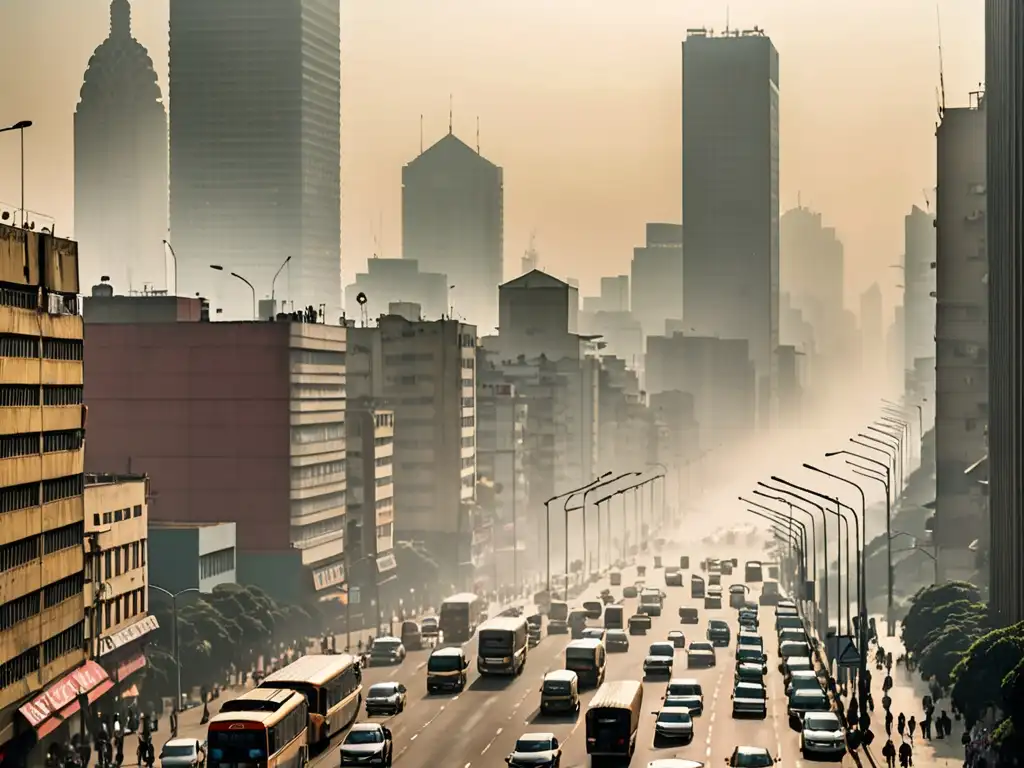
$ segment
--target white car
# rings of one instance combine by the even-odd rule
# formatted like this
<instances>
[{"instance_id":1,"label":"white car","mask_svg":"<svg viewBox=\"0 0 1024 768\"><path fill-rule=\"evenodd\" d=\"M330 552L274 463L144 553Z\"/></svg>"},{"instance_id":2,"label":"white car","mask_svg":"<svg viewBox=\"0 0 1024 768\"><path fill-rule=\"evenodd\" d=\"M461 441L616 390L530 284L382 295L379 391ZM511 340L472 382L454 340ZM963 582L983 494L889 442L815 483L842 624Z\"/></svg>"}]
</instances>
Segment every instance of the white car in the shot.
<instances>
[{"instance_id":1,"label":"white car","mask_svg":"<svg viewBox=\"0 0 1024 768\"><path fill-rule=\"evenodd\" d=\"M804 716L801 734L801 751L805 759L814 756L842 757L847 751L845 730L836 714L829 712L809 712Z\"/></svg>"},{"instance_id":2,"label":"white car","mask_svg":"<svg viewBox=\"0 0 1024 768\"><path fill-rule=\"evenodd\" d=\"M200 768L204 766L206 757L203 743L194 738L175 738L166 742L160 751L159 758L161 765L165 768Z\"/></svg>"}]
</instances>

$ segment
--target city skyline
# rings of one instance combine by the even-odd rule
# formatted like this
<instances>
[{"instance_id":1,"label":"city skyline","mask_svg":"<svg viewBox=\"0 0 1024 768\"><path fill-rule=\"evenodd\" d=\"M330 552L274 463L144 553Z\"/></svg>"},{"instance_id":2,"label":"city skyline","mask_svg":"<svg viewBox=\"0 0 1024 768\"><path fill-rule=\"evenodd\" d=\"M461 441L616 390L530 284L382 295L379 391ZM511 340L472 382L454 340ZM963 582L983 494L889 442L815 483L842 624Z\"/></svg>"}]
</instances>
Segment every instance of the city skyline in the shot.
<instances>
[{"instance_id":1,"label":"city skyline","mask_svg":"<svg viewBox=\"0 0 1024 768\"><path fill-rule=\"evenodd\" d=\"M453 1L435 7L432 16L396 0L376 7L342 7L343 86L342 91L343 265L346 284L375 251L391 257L400 255L400 165L416 153L421 112L428 137L442 134L448 117L448 94L454 95L454 132L472 145L476 116L480 114L482 152L506 170L505 277L512 276L534 229L543 264L555 274L580 277L585 294L593 293L599 274L623 273L646 221L678 221L679 44L689 26L724 26L726 8L697 8L695 4L652 3L641 18L605 7L595 12L592 25L578 36L576 58L542 37L515 71L498 65L499 53L511 55L524 18L565 25L567 13L537 8L511 14L500 2L489 13ZM782 100L782 209L793 207L797 194L836 225L849 253L848 300L855 297L902 247L898 215L934 184L931 137L939 70L933 5L921 2L883 12L881 3L869 3L854 11L821 11L802 1L772 11L731 3L734 24L764 27L780 49L787 97ZM36 124L26 135L27 160L36 168L26 187L30 208L54 213L60 227L71 218L70 193L70 116L85 62L105 33L108 2L98 0L68 8L78 39L61 41L68 55L13 82L9 110L29 111ZM947 94L951 103L965 102L981 75L981 5L942 3ZM166 88L166 2L135 9L136 34L153 55L162 88ZM863 50L900 51L900 67L863 68ZM17 164L8 162L0 178L0 200L18 199ZM11 11L31 29L40 22L25 2L13 1ZM417 23L431 27L431 42L395 33L416 28ZM17 142L0 142L0 160L17 161ZM590 166L600 153L602 174L616 184L596 184ZM549 83L536 73L558 60L561 75ZM545 156L557 152L562 173L551 175ZM823 55L832 65L831 80L817 75ZM17 40L0 58L25 56ZM613 136L620 144L612 156L603 149ZM44 92L48 100L33 107L32 94ZM897 289L881 286L890 305ZM599 100L590 82L603 82ZM576 96L560 106L566 88ZM880 190L876 185L883 173L890 177ZM620 29L630 29L631 39L621 40ZM610 47L617 55L596 54Z\"/></svg>"}]
</instances>

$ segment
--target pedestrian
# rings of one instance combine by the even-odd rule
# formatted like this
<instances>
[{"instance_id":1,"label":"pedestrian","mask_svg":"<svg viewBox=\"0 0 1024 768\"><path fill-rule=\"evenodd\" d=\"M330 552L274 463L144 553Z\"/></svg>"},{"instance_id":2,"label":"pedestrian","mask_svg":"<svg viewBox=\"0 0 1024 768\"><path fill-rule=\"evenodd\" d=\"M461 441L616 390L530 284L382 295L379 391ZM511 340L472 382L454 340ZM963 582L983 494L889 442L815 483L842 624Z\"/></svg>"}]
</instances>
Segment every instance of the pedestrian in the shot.
<instances>
[{"instance_id":1,"label":"pedestrian","mask_svg":"<svg viewBox=\"0 0 1024 768\"><path fill-rule=\"evenodd\" d=\"M907 722L907 724L909 735L911 742L914 740L915 730L916 730L917 722L912 714Z\"/></svg>"},{"instance_id":2,"label":"pedestrian","mask_svg":"<svg viewBox=\"0 0 1024 768\"><path fill-rule=\"evenodd\" d=\"M940 715L940 719L942 722L942 727L943 733L948 737L951 733L952 721L949 717L945 710L943 710Z\"/></svg>"},{"instance_id":3,"label":"pedestrian","mask_svg":"<svg viewBox=\"0 0 1024 768\"><path fill-rule=\"evenodd\" d=\"M892 736L893 716L892 711L887 708L885 718L885 729L888 736Z\"/></svg>"},{"instance_id":4,"label":"pedestrian","mask_svg":"<svg viewBox=\"0 0 1024 768\"><path fill-rule=\"evenodd\" d=\"M894 768L897 754L895 746L891 738L886 741L886 742L882 749L882 755L885 757L887 768Z\"/></svg>"},{"instance_id":5,"label":"pedestrian","mask_svg":"<svg viewBox=\"0 0 1024 768\"><path fill-rule=\"evenodd\" d=\"M898 714L897 723L897 731L901 738L903 738L906 727L906 720L905 716L902 712Z\"/></svg>"},{"instance_id":6,"label":"pedestrian","mask_svg":"<svg viewBox=\"0 0 1024 768\"><path fill-rule=\"evenodd\" d=\"M931 712L926 711L920 723L921 733L924 738L930 740L931 738Z\"/></svg>"},{"instance_id":7,"label":"pedestrian","mask_svg":"<svg viewBox=\"0 0 1024 768\"><path fill-rule=\"evenodd\" d=\"M177 738L178 726L178 718L176 708L172 709L169 720L170 729L171 733L171 738Z\"/></svg>"},{"instance_id":8,"label":"pedestrian","mask_svg":"<svg viewBox=\"0 0 1024 768\"><path fill-rule=\"evenodd\" d=\"M899 750L899 757L902 768L908 768L913 765L912 756L912 750L911 745L905 741L901 743Z\"/></svg>"}]
</instances>

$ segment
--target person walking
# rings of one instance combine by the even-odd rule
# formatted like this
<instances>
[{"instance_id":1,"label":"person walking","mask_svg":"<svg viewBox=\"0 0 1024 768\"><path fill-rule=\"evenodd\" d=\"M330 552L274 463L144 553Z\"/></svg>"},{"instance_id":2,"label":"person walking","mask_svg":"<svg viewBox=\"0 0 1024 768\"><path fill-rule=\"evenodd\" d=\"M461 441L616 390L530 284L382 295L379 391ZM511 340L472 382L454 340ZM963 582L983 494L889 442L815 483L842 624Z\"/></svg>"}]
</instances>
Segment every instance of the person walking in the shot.
<instances>
[{"instance_id":1,"label":"person walking","mask_svg":"<svg viewBox=\"0 0 1024 768\"><path fill-rule=\"evenodd\" d=\"M891 737L892 733L893 720L894 720L891 710L886 710L885 721L885 728L887 735Z\"/></svg>"},{"instance_id":2,"label":"person walking","mask_svg":"<svg viewBox=\"0 0 1024 768\"><path fill-rule=\"evenodd\" d=\"M887 768L894 768L897 754L895 746L891 738L886 741L886 742L882 749L882 754L886 761Z\"/></svg>"},{"instance_id":3,"label":"person walking","mask_svg":"<svg viewBox=\"0 0 1024 768\"><path fill-rule=\"evenodd\" d=\"M901 712L898 716L897 723L897 731L902 740L906 729L906 719L905 715Z\"/></svg>"},{"instance_id":4,"label":"person walking","mask_svg":"<svg viewBox=\"0 0 1024 768\"><path fill-rule=\"evenodd\" d=\"M926 711L920 722L921 733L924 738L930 740L931 738L931 712Z\"/></svg>"},{"instance_id":5,"label":"person walking","mask_svg":"<svg viewBox=\"0 0 1024 768\"><path fill-rule=\"evenodd\" d=\"M904 741L901 744L899 748L899 757L902 768L908 768L913 765L912 752L912 747L908 742Z\"/></svg>"},{"instance_id":6,"label":"person walking","mask_svg":"<svg viewBox=\"0 0 1024 768\"><path fill-rule=\"evenodd\" d=\"M907 722L907 724L910 740L913 743L917 722L912 714Z\"/></svg>"}]
</instances>

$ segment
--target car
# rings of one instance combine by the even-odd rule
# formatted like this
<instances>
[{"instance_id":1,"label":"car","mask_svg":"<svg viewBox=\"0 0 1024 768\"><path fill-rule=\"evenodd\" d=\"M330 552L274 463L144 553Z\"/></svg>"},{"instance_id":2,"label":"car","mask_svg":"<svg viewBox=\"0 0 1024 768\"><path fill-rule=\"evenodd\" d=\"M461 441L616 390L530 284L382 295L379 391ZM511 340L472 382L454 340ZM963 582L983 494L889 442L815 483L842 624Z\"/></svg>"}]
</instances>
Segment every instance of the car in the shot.
<instances>
[{"instance_id":1,"label":"car","mask_svg":"<svg viewBox=\"0 0 1024 768\"><path fill-rule=\"evenodd\" d=\"M400 664L406 658L406 649L401 640L395 637L383 636L374 640L370 648L370 665L375 666L393 664Z\"/></svg>"},{"instance_id":2,"label":"car","mask_svg":"<svg viewBox=\"0 0 1024 768\"><path fill-rule=\"evenodd\" d=\"M628 585L623 588L623 597L630 599L638 597L638 590L636 586Z\"/></svg>"},{"instance_id":3,"label":"car","mask_svg":"<svg viewBox=\"0 0 1024 768\"><path fill-rule=\"evenodd\" d=\"M709 621L706 633L706 638L714 647L727 647L731 641L731 631L728 624L722 620L713 619Z\"/></svg>"},{"instance_id":4,"label":"car","mask_svg":"<svg viewBox=\"0 0 1024 768\"><path fill-rule=\"evenodd\" d=\"M363 723L353 724L340 747L340 766L361 766L372 764L391 766L393 759L393 748L392 733L389 728L378 723Z\"/></svg>"},{"instance_id":5,"label":"car","mask_svg":"<svg viewBox=\"0 0 1024 768\"><path fill-rule=\"evenodd\" d=\"M676 742L689 743L694 737L694 722L689 710L684 707L666 707L659 711L652 714L656 714L654 741L656 746L664 742Z\"/></svg>"},{"instance_id":6,"label":"car","mask_svg":"<svg viewBox=\"0 0 1024 768\"><path fill-rule=\"evenodd\" d=\"M644 614L635 614L628 619L628 625L629 635L646 635L647 631L651 628L651 617Z\"/></svg>"},{"instance_id":7,"label":"car","mask_svg":"<svg viewBox=\"0 0 1024 768\"><path fill-rule=\"evenodd\" d=\"M512 752L506 758L505 762L512 768L560 768L561 751L558 740L553 733L526 733L517 739Z\"/></svg>"},{"instance_id":8,"label":"car","mask_svg":"<svg viewBox=\"0 0 1024 768\"><path fill-rule=\"evenodd\" d=\"M370 686L365 697L365 708L367 716L378 715L400 714L405 708L407 692L405 685L395 682L383 682Z\"/></svg>"},{"instance_id":9,"label":"car","mask_svg":"<svg viewBox=\"0 0 1024 768\"><path fill-rule=\"evenodd\" d=\"M606 631L605 642L606 649L609 653L614 652L628 652L630 647L629 636L623 629L611 629Z\"/></svg>"},{"instance_id":10,"label":"car","mask_svg":"<svg viewBox=\"0 0 1024 768\"><path fill-rule=\"evenodd\" d=\"M768 672L766 662L767 658L764 653L755 647L745 646L738 646L735 652L735 660L739 663L745 663L760 664L765 676Z\"/></svg>"},{"instance_id":11,"label":"car","mask_svg":"<svg viewBox=\"0 0 1024 768\"><path fill-rule=\"evenodd\" d=\"M666 688L666 693L663 699L663 708L675 708L682 707L687 709L694 718L702 715L704 707L702 685L694 678L678 678L670 680Z\"/></svg>"},{"instance_id":12,"label":"car","mask_svg":"<svg viewBox=\"0 0 1024 768\"><path fill-rule=\"evenodd\" d=\"M732 718L752 716L763 719L767 717L767 694L764 683L736 682L732 696Z\"/></svg>"},{"instance_id":13,"label":"car","mask_svg":"<svg viewBox=\"0 0 1024 768\"><path fill-rule=\"evenodd\" d=\"M774 759L766 748L749 746L736 746L730 757L726 759L726 764L732 768L769 768L779 761L778 757Z\"/></svg>"},{"instance_id":14,"label":"car","mask_svg":"<svg viewBox=\"0 0 1024 768\"><path fill-rule=\"evenodd\" d=\"M668 633L667 639L678 649L685 649L686 645L686 638L683 632L677 630L673 630Z\"/></svg>"},{"instance_id":15,"label":"car","mask_svg":"<svg viewBox=\"0 0 1024 768\"><path fill-rule=\"evenodd\" d=\"M172 738L165 743L161 749L159 756L160 763L167 768L202 768L205 764L206 756L203 743L194 738Z\"/></svg>"},{"instance_id":16,"label":"car","mask_svg":"<svg viewBox=\"0 0 1024 768\"><path fill-rule=\"evenodd\" d=\"M811 658L811 650L807 642L785 641L779 645L780 664L779 665L780 671L783 671L786 661L790 658L798 657L799 658Z\"/></svg>"},{"instance_id":17,"label":"car","mask_svg":"<svg viewBox=\"0 0 1024 768\"><path fill-rule=\"evenodd\" d=\"M672 643L666 642L655 642L650 645L647 655L643 663L644 676L663 675L671 676L674 658L674 647Z\"/></svg>"},{"instance_id":18,"label":"car","mask_svg":"<svg viewBox=\"0 0 1024 768\"><path fill-rule=\"evenodd\" d=\"M662 758L648 762L645 768L705 768L705 763L698 761L690 760L679 758Z\"/></svg>"},{"instance_id":19,"label":"car","mask_svg":"<svg viewBox=\"0 0 1024 768\"><path fill-rule=\"evenodd\" d=\"M666 586L679 587L683 587L683 574L678 568L670 567L664 571L664 581Z\"/></svg>"},{"instance_id":20,"label":"car","mask_svg":"<svg viewBox=\"0 0 1024 768\"><path fill-rule=\"evenodd\" d=\"M783 628L778 631L778 635L779 647L784 642L796 642L809 643L807 635L803 628Z\"/></svg>"},{"instance_id":21,"label":"car","mask_svg":"<svg viewBox=\"0 0 1024 768\"><path fill-rule=\"evenodd\" d=\"M687 664L688 668L704 668L716 666L716 658L714 649L711 643L703 642L691 642L687 652Z\"/></svg>"},{"instance_id":22,"label":"car","mask_svg":"<svg viewBox=\"0 0 1024 768\"><path fill-rule=\"evenodd\" d=\"M792 674L798 671L815 671L814 663L810 657L791 657L784 660L782 667L784 683L788 684L791 678Z\"/></svg>"},{"instance_id":23,"label":"car","mask_svg":"<svg viewBox=\"0 0 1024 768\"><path fill-rule=\"evenodd\" d=\"M806 758L821 756L832 758L842 757L847 752L846 737L846 732L837 715L833 712L809 713L805 715L802 726L800 746L802 755Z\"/></svg>"},{"instance_id":24,"label":"car","mask_svg":"<svg viewBox=\"0 0 1024 768\"><path fill-rule=\"evenodd\" d=\"M759 663L755 663L737 662L734 675L734 682L740 682L763 683L766 672L764 665Z\"/></svg>"},{"instance_id":25,"label":"car","mask_svg":"<svg viewBox=\"0 0 1024 768\"><path fill-rule=\"evenodd\" d=\"M603 642L606 640L607 630L597 627L588 627L582 631L582 639L595 639Z\"/></svg>"},{"instance_id":26,"label":"car","mask_svg":"<svg viewBox=\"0 0 1024 768\"><path fill-rule=\"evenodd\" d=\"M677 610L680 618L680 624L699 624L699 613L698 609L689 607L682 607Z\"/></svg>"},{"instance_id":27,"label":"car","mask_svg":"<svg viewBox=\"0 0 1024 768\"><path fill-rule=\"evenodd\" d=\"M787 697L795 690L824 690L817 673L813 670L797 670L790 673L789 678L785 690Z\"/></svg>"},{"instance_id":28,"label":"car","mask_svg":"<svg viewBox=\"0 0 1024 768\"><path fill-rule=\"evenodd\" d=\"M425 616L420 621L420 633L423 638L437 638L439 635L439 619L435 616Z\"/></svg>"},{"instance_id":29,"label":"car","mask_svg":"<svg viewBox=\"0 0 1024 768\"><path fill-rule=\"evenodd\" d=\"M831 711L831 705L827 694L820 690L816 691L815 690L795 690L788 698L787 712L791 728L801 730L803 721L809 713L822 713Z\"/></svg>"}]
</instances>

